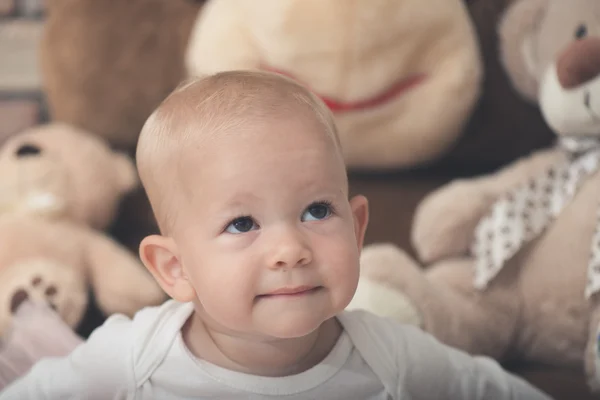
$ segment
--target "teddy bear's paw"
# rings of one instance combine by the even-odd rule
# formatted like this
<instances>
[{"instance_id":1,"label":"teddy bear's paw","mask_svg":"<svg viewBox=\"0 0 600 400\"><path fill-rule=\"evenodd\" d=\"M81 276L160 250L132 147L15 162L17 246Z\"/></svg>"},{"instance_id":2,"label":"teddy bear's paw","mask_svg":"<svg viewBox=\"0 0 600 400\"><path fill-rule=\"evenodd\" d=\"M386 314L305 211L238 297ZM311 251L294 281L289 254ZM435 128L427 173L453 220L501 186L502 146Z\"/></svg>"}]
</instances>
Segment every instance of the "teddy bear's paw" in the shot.
<instances>
[{"instance_id":1,"label":"teddy bear's paw","mask_svg":"<svg viewBox=\"0 0 600 400\"><path fill-rule=\"evenodd\" d=\"M410 300L400 291L394 289L363 276L359 281L357 289L353 298L346 309L351 310L360 309L365 310L377 315L395 320L404 323L420 326L422 320L419 312Z\"/></svg>"},{"instance_id":2,"label":"teddy bear's paw","mask_svg":"<svg viewBox=\"0 0 600 400\"><path fill-rule=\"evenodd\" d=\"M415 271L420 269L415 260L402 249L396 245L391 243L376 243L365 246L361 253L360 259L361 273L375 278L377 280L380 276L386 281L390 276L397 275L402 272L407 268Z\"/></svg>"},{"instance_id":3,"label":"teddy bear's paw","mask_svg":"<svg viewBox=\"0 0 600 400\"><path fill-rule=\"evenodd\" d=\"M30 259L16 263L6 268L0 290L5 295L0 297L0 308L7 310L6 317L2 322L4 326L9 315L15 315L21 306L29 301L38 304L46 304L64 319L67 324L74 327L78 323L87 305L87 292L83 285L82 276L71 268L51 260L39 259Z\"/></svg>"},{"instance_id":4,"label":"teddy bear's paw","mask_svg":"<svg viewBox=\"0 0 600 400\"><path fill-rule=\"evenodd\" d=\"M411 238L414 247L421 261L428 263L434 262L446 257L462 255L467 251L473 238L473 233L477 224L489 206L489 202L484 193L474 182L458 180L428 195L418 207L415 213Z\"/></svg>"},{"instance_id":5,"label":"teddy bear's paw","mask_svg":"<svg viewBox=\"0 0 600 400\"><path fill-rule=\"evenodd\" d=\"M405 293L417 286L419 287L426 283L426 279L422 268L409 254L399 247L390 243L377 243L366 246L362 252L360 259L361 274L361 278L367 278L373 281L383 283Z\"/></svg>"},{"instance_id":6,"label":"teddy bear's paw","mask_svg":"<svg viewBox=\"0 0 600 400\"><path fill-rule=\"evenodd\" d=\"M411 257L396 245L389 243L377 243L366 246L363 250L360 258L361 268L361 273L356 293L348 308L353 309L363 309L378 315L391 318L401 322L420 325L421 317L413 302L403 290L406 286L423 278L423 274L419 267Z\"/></svg>"},{"instance_id":7,"label":"teddy bear's paw","mask_svg":"<svg viewBox=\"0 0 600 400\"><path fill-rule=\"evenodd\" d=\"M57 307L56 301L59 294L59 290L55 284L50 282L46 282L42 276L37 275L32 277L28 285L22 287L18 287L13 293L10 300L10 309L11 313L16 314L21 305L32 299L30 298L41 299L45 303L47 303L50 308L56 311Z\"/></svg>"}]
</instances>

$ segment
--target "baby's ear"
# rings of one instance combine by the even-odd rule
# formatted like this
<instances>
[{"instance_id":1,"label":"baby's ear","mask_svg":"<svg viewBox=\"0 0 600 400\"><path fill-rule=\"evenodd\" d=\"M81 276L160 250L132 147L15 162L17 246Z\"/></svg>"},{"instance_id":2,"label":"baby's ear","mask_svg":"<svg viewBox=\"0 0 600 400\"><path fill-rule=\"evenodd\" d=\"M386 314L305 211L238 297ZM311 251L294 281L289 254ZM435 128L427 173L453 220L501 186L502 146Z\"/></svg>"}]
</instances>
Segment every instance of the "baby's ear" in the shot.
<instances>
[{"instance_id":1,"label":"baby's ear","mask_svg":"<svg viewBox=\"0 0 600 400\"><path fill-rule=\"evenodd\" d=\"M191 283L187 278L182 265L179 259L177 247L175 243L171 238L159 235L150 235L143 239L140 245L140 258L145 266L165 292L174 299L181 302L188 302L196 299L196 293Z\"/></svg>"},{"instance_id":2,"label":"baby's ear","mask_svg":"<svg viewBox=\"0 0 600 400\"><path fill-rule=\"evenodd\" d=\"M362 250L365 235L368 224L369 218L369 214L368 201L365 197L361 195L357 195L350 200L351 209L353 214L355 234L358 248Z\"/></svg>"},{"instance_id":3,"label":"baby's ear","mask_svg":"<svg viewBox=\"0 0 600 400\"><path fill-rule=\"evenodd\" d=\"M499 43L501 60L515 89L530 101L537 103L539 80L541 72L536 52L535 39L540 24L545 15L549 0L517 0L508 7L500 21L498 29Z\"/></svg>"}]
</instances>

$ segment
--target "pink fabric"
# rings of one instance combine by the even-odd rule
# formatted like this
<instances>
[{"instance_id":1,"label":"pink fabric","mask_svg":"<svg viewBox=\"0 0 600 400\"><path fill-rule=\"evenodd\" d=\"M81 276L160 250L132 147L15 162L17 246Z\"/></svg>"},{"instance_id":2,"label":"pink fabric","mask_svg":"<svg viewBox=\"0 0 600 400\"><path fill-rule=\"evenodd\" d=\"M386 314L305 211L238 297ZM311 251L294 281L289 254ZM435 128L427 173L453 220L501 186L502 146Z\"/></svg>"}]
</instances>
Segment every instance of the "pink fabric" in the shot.
<instances>
[{"instance_id":1,"label":"pink fabric","mask_svg":"<svg viewBox=\"0 0 600 400\"><path fill-rule=\"evenodd\" d=\"M0 350L0 390L24 374L40 359L46 357L58 357L67 355L83 341L60 317L57 313L45 304L35 304L27 300L18 309L11 325L6 334Z\"/></svg>"}]
</instances>

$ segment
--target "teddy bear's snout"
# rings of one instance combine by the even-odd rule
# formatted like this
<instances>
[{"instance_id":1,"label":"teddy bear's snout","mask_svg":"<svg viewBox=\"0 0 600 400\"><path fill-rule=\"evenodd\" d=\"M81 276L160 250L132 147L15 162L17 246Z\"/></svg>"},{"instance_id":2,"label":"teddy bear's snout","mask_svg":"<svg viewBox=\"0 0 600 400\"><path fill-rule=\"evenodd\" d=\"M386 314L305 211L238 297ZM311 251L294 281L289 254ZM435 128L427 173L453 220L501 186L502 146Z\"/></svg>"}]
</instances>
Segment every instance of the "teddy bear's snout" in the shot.
<instances>
[{"instance_id":1,"label":"teddy bear's snout","mask_svg":"<svg viewBox=\"0 0 600 400\"><path fill-rule=\"evenodd\" d=\"M557 73L559 82L564 89L570 89L585 84L600 75L600 38L591 37L575 41L568 46L559 57L557 63Z\"/></svg>"}]
</instances>

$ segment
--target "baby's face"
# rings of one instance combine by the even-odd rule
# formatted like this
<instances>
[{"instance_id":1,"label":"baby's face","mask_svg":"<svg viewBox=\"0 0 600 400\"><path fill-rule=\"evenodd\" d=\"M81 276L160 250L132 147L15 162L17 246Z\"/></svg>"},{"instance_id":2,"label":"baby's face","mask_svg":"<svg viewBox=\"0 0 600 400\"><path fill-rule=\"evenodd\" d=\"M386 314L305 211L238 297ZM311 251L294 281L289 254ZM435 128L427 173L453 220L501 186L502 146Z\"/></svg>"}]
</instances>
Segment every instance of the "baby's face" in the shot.
<instances>
[{"instance_id":1,"label":"baby's face","mask_svg":"<svg viewBox=\"0 0 600 400\"><path fill-rule=\"evenodd\" d=\"M256 335L277 338L296 337L310 333L324 321L345 308L355 292L359 273L359 250L364 230L356 213L366 213L366 200L361 196L348 201L344 166L331 141L317 122L289 118L248 124L241 133L232 132L222 135L195 161L190 162L189 175L184 178L191 194L186 201L173 236L178 246L179 256L189 280L195 289L202 314L225 329Z\"/></svg>"}]
</instances>

